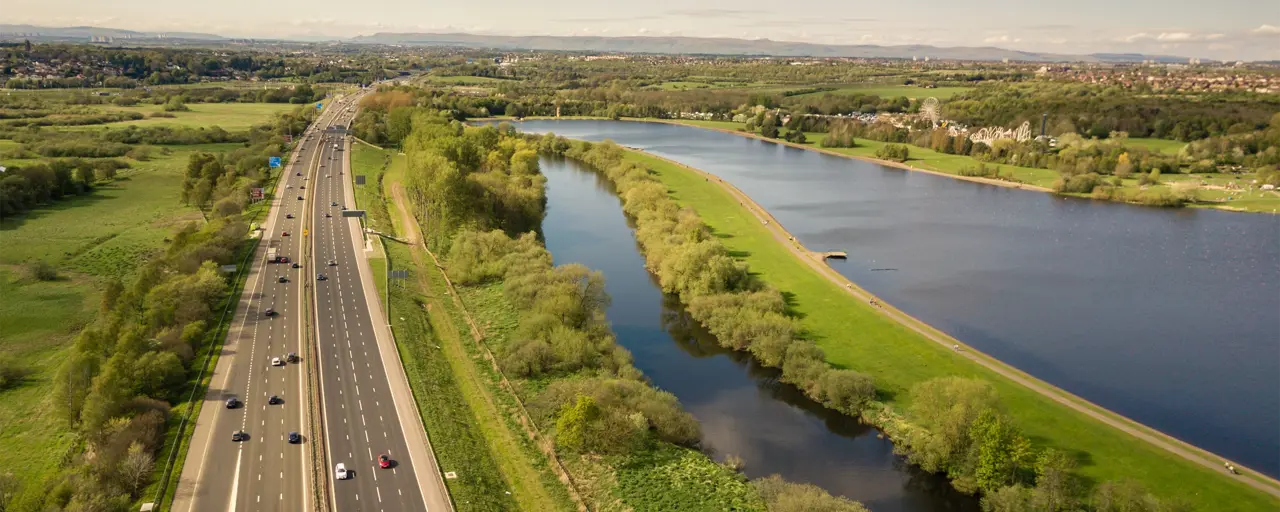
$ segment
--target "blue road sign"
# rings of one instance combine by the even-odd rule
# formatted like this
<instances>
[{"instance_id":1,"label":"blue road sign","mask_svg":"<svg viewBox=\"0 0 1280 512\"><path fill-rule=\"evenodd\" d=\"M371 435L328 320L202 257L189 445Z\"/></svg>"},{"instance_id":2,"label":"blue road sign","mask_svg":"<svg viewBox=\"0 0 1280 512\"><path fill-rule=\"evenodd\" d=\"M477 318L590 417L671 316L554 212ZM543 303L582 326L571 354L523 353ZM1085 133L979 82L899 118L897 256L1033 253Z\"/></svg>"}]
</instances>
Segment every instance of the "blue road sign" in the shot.
<instances>
[{"instance_id":1,"label":"blue road sign","mask_svg":"<svg viewBox=\"0 0 1280 512\"><path fill-rule=\"evenodd\" d=\"M324 103L319 102L315 105L317 109L321 109L323 104Z\"/></svg>"},{"instance_id":2,"label":"blue road sign","mask_svg":"<svg viewBox=\"0 0 1280 512\"><path fill-rule=\"evenodd\" d=\"M269 157L269 164L271 168L277 168L281 167L281 157Z\"/></svg>"}]
</instances>

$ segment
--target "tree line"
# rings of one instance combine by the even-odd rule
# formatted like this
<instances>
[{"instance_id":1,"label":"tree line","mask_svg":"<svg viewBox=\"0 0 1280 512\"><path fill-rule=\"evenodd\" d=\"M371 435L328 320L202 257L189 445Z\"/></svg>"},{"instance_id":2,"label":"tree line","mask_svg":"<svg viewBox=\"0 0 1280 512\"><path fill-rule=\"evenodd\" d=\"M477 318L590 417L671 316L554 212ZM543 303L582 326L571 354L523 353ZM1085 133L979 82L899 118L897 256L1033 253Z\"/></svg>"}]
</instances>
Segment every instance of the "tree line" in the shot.
<instances>
[{"instance_id":1,"label":"tree line","mask_svg":"<svg viewBox=\"0 0 1280 512\"><path fill-rule=\"evenodd\" d=\"M154 457L163 444L170 417L170 402L180 399L191 384L197 353L215 329L217 310L227 296L229 283L217 266L234 262L243 245L248 227L237 210L226 215L213 215L203 227L191 222L175 233L164 252L142 265L132 282L111 281L103 292L97 318L77 336L56 375L50 404L83 440L85 449L76 452L69 466L58 471L52 478L15 493L7 510L126 510L151 482L155 462Z\"/></svg>"},{"instance_id":2,"label":"tree line","mask_svg":"<svg viewBox=\"0 0 1280 512\"><path fill-rule=\"evenodd\" d=\"M780 381L795 385L810 398L831 409L869 421L890 435L909 461L929 471L947 474L958 491L981 494L984 510L1005 511L1129 510L1152 511L1180 510L1176 504L1164 503L1130 481L1100 483L1090 494L1085 482L1075 473L1076 460L1057 447L1037 447L1005 412L993 387L983 380L959 377L940 377L912 386L910 407L902 414L880 400L872 377L853 370L834 368L827 364L822 350L802 335L780 292L755 278L744 263L731 257L694 211L679 206L646 167L623 159L624 150L611 142L595 143L565 140L548 134L538 139L541 150L579 160L605 175L616 186L627 214L636 222L636 235L645 255L647 267L657 276L664 291L678 296L693 319L708 329L722 346L751 353L760 364L781 369Z\"/></svg>"}]
</instances>

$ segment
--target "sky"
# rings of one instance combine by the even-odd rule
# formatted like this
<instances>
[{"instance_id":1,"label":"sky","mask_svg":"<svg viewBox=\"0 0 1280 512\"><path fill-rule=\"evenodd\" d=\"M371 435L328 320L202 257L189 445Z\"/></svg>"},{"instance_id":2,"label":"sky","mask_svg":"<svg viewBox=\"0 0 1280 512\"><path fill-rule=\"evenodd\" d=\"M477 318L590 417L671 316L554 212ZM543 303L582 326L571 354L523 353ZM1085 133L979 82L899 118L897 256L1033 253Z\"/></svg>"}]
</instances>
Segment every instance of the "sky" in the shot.
<instances>
[{"instance_id":1,"label":"sky","mask_svg":"<svg viewBox=\"0 0 1280 512\"><path fill-rule=\"evenodd\" d=\"M639 2L588 0L359 0L220 0L212 3L165 0L6 0L0 23L64 26L88 25L146 31L192 31L235 37L290 38L322 36L347 37L383 32L458 32L505 35L554 35L727 37L834 44L986 46L1054 53L1134 52L1229 60L1280 60L1280 0L918 0L914 1L808 0L799 3L773 0L651 0Z\"/></svg>"}]
</instances>

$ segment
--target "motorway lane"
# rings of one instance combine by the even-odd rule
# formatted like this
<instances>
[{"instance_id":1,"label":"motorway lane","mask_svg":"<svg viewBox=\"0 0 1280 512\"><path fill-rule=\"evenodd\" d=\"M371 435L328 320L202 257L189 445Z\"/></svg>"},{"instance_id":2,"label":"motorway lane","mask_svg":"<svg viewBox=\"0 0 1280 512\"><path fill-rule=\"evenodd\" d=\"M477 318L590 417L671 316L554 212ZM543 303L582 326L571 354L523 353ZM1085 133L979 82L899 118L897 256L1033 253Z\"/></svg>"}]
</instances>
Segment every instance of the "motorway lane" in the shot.
<instances>
[{"instance_id":1,"label":"motorway lane","mask_svg":"<svg viewBox=\"0 0 1280 512\"><path fill-rule=\"evenodd\" d=\"M335 151L333 145L346 146L341 135L331 135L321 150L327 166L319 174L315 207L314 259L329 279L317 282L318 339L325 409L326 430L331 464L344 463L354 474L349 480L333 481L335 509L339 511L406 511L427 510L390 387L377 340L364 287L373 285L363 283L358 271L353 236L358 219L341 217L341 206L347 205L347 156L345 151ZM376 457L387 453L394 463L391 469L379 469ZM421 428L416 416L407 419L409 428Z\"/></svg>"},{"instance_id":2,"label":"motorway lane","mask_svg":"<svg viewBox=\"0 0 1280 512\"><path fill-rule=\"evenodd\" d=\"M225 343L214 378L199 420L212 426L193 438L193 445L181 480L190 482L190 494L179 491L174 510L211 511L301 511L310 507L308 461L304 446L287 444L288 432L305 432L304 417L303 370L301 366L271 367L271 359L292 352L301 353L300 334L302 327L301 286L309 269L292 269L290 264L265 263L267 248L274 243L280 254L298 260L305 246L301 231L304 219L304 201L296 200L314 175L310 172L318 162L318 133L301 143L293 164L282 177L262 234L264 241L260 244L250 271L246 299L238 312L240 327ZM233 395L245 403L240 409L226 410L224 401ZM242 429L250 435L247 442L233 443L231 433ZM336 117L338 108L329 110L315 125ZM284 403L273 405L267 403L269 395L281 396ZM274 308L276 316L266 317L265 309ZM278 283L279 276L285 276L288 282Z\"/></svg>"}]
</instances>

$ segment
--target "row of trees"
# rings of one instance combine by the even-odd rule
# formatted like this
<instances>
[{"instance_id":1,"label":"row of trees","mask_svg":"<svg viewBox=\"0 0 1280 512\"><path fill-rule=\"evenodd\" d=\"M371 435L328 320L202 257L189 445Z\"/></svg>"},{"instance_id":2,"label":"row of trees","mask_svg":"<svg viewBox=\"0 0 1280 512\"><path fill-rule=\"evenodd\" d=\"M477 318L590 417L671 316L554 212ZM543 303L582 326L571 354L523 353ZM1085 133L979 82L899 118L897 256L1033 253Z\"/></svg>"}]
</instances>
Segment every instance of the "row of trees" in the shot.
<instances>
[{"instance_id":1,"label":"row of trees","mask_svg":"<svg viewBox=\"0 0 1280 512\"><path fill-rule=\"evenodd\" d=\"M545 178L539 172L537 150L517 135L511 126L469 128L442 113L426 109L418 109L411 113L413 130L403 143L409 161L406 188L433 247L446 250L453 235L464 228L484 231L499 229L513 235L538 230L545 211Z\"/></svg>"},{"instance_id":2,"label":"row of trees","mask_svg":"<svg viewBox=\"0 0 1280 512\"><path fill-rule=\"evenodd\" d=\"M648 268L657 275L664 292L676 295L687 305L689 313L713 334L722 346L752 353L763 365L782 369L782 380L795 385L816 401L841 412L857 415L867 403L875 399L875 387L870 377L859 372L828 367L818 346L798 335L798 327L788 314L782 294L753 277L745 264L732 258L693 210L679 207L669 196L666 188L641 165L624 161L622 148L611 142L595 144L579 141L566 143L549 134L539 140L539 147L549 153L558 153L583 162L603 173L613 182L623 200L624 211L635 220L637 238L642 246Z\"/></svg>"},{"instance_id":3,"label":"row of trees","mask_svg":"<svg viewBox=\"0 0 1280 512\"><path fill-rule=\"evenodd\" d=\"M72 158L51 160L43 163L10 167L0 174L0 218L5 218L25 212L43 204L89 193L98 183L114 179L118 170L130 167L127 161L116 159L100 159L90 160Z\"/></svg>"},{"instance_id":4,"label":"row of trees","mask_svg":"<svg viewBox=\"0 0 1280 512\"><path fill-rule=\"evenodd\" d=\"M957 96L946 103L944 112L947 118L973 126L1016 126L1026 120L1039 127L1043 114L1047 114L1050 134L1060 136L1069 132L1102 139L1114 132L1125 132L1134 136L1190 141L1232 133L1243 133L1261 128L1274 113L1280 110L1280 100L1273 95L1244 92L1226 92L1199 94L1142 94L1116 86L1038 81L1021 83L989 83Z\"/></svg>"},{"instance_id":5,"label":"row of trees","mask_svg":"<svg viewBox=\"0 0 1280 512\"><path fill-rule=\"evenodd\" d=\"M142 265L132 282L111 281L103 293L97 319L77 336L55 378L51 405L84 440L86 448L73 459L72 465L45 482L32 484L14 497L8 510L125 510L152 481L155 454L164 442L171 402L187 390L195 354L216 321L216 311L228 292L228 283L217 266L232 262L248 228L237 212L224 216L215 216L202 228L190 223L177 232L164 253Z\"/></svg>"},{"instance_id":6,"label":"row of trees","mask_svg":"<svg viewBox=\"0 0 1280 512\"><path fill-rule=\"evenodd\" d=\"M228 138L245 138L245 146L229 152L218 153L202 152L193 153L189 158L181 189L181 200L186 204L193 205L203 210L211 207L224 213L235 210L246 197L249 187L264 180L269 174L269 161L271 157L282 157L289 146L282 136L287 133L300 134L315 115L314 108L300 107L293 112L281 114L271 124L255 127L245 134L227 135ZM226 134L216 127L209 130L180 129L170 132L163 128L153 133L143 130L122 130L119 138L157 141L182 140L184 134L194 137Z\"/></svg>"}]
</instances>

